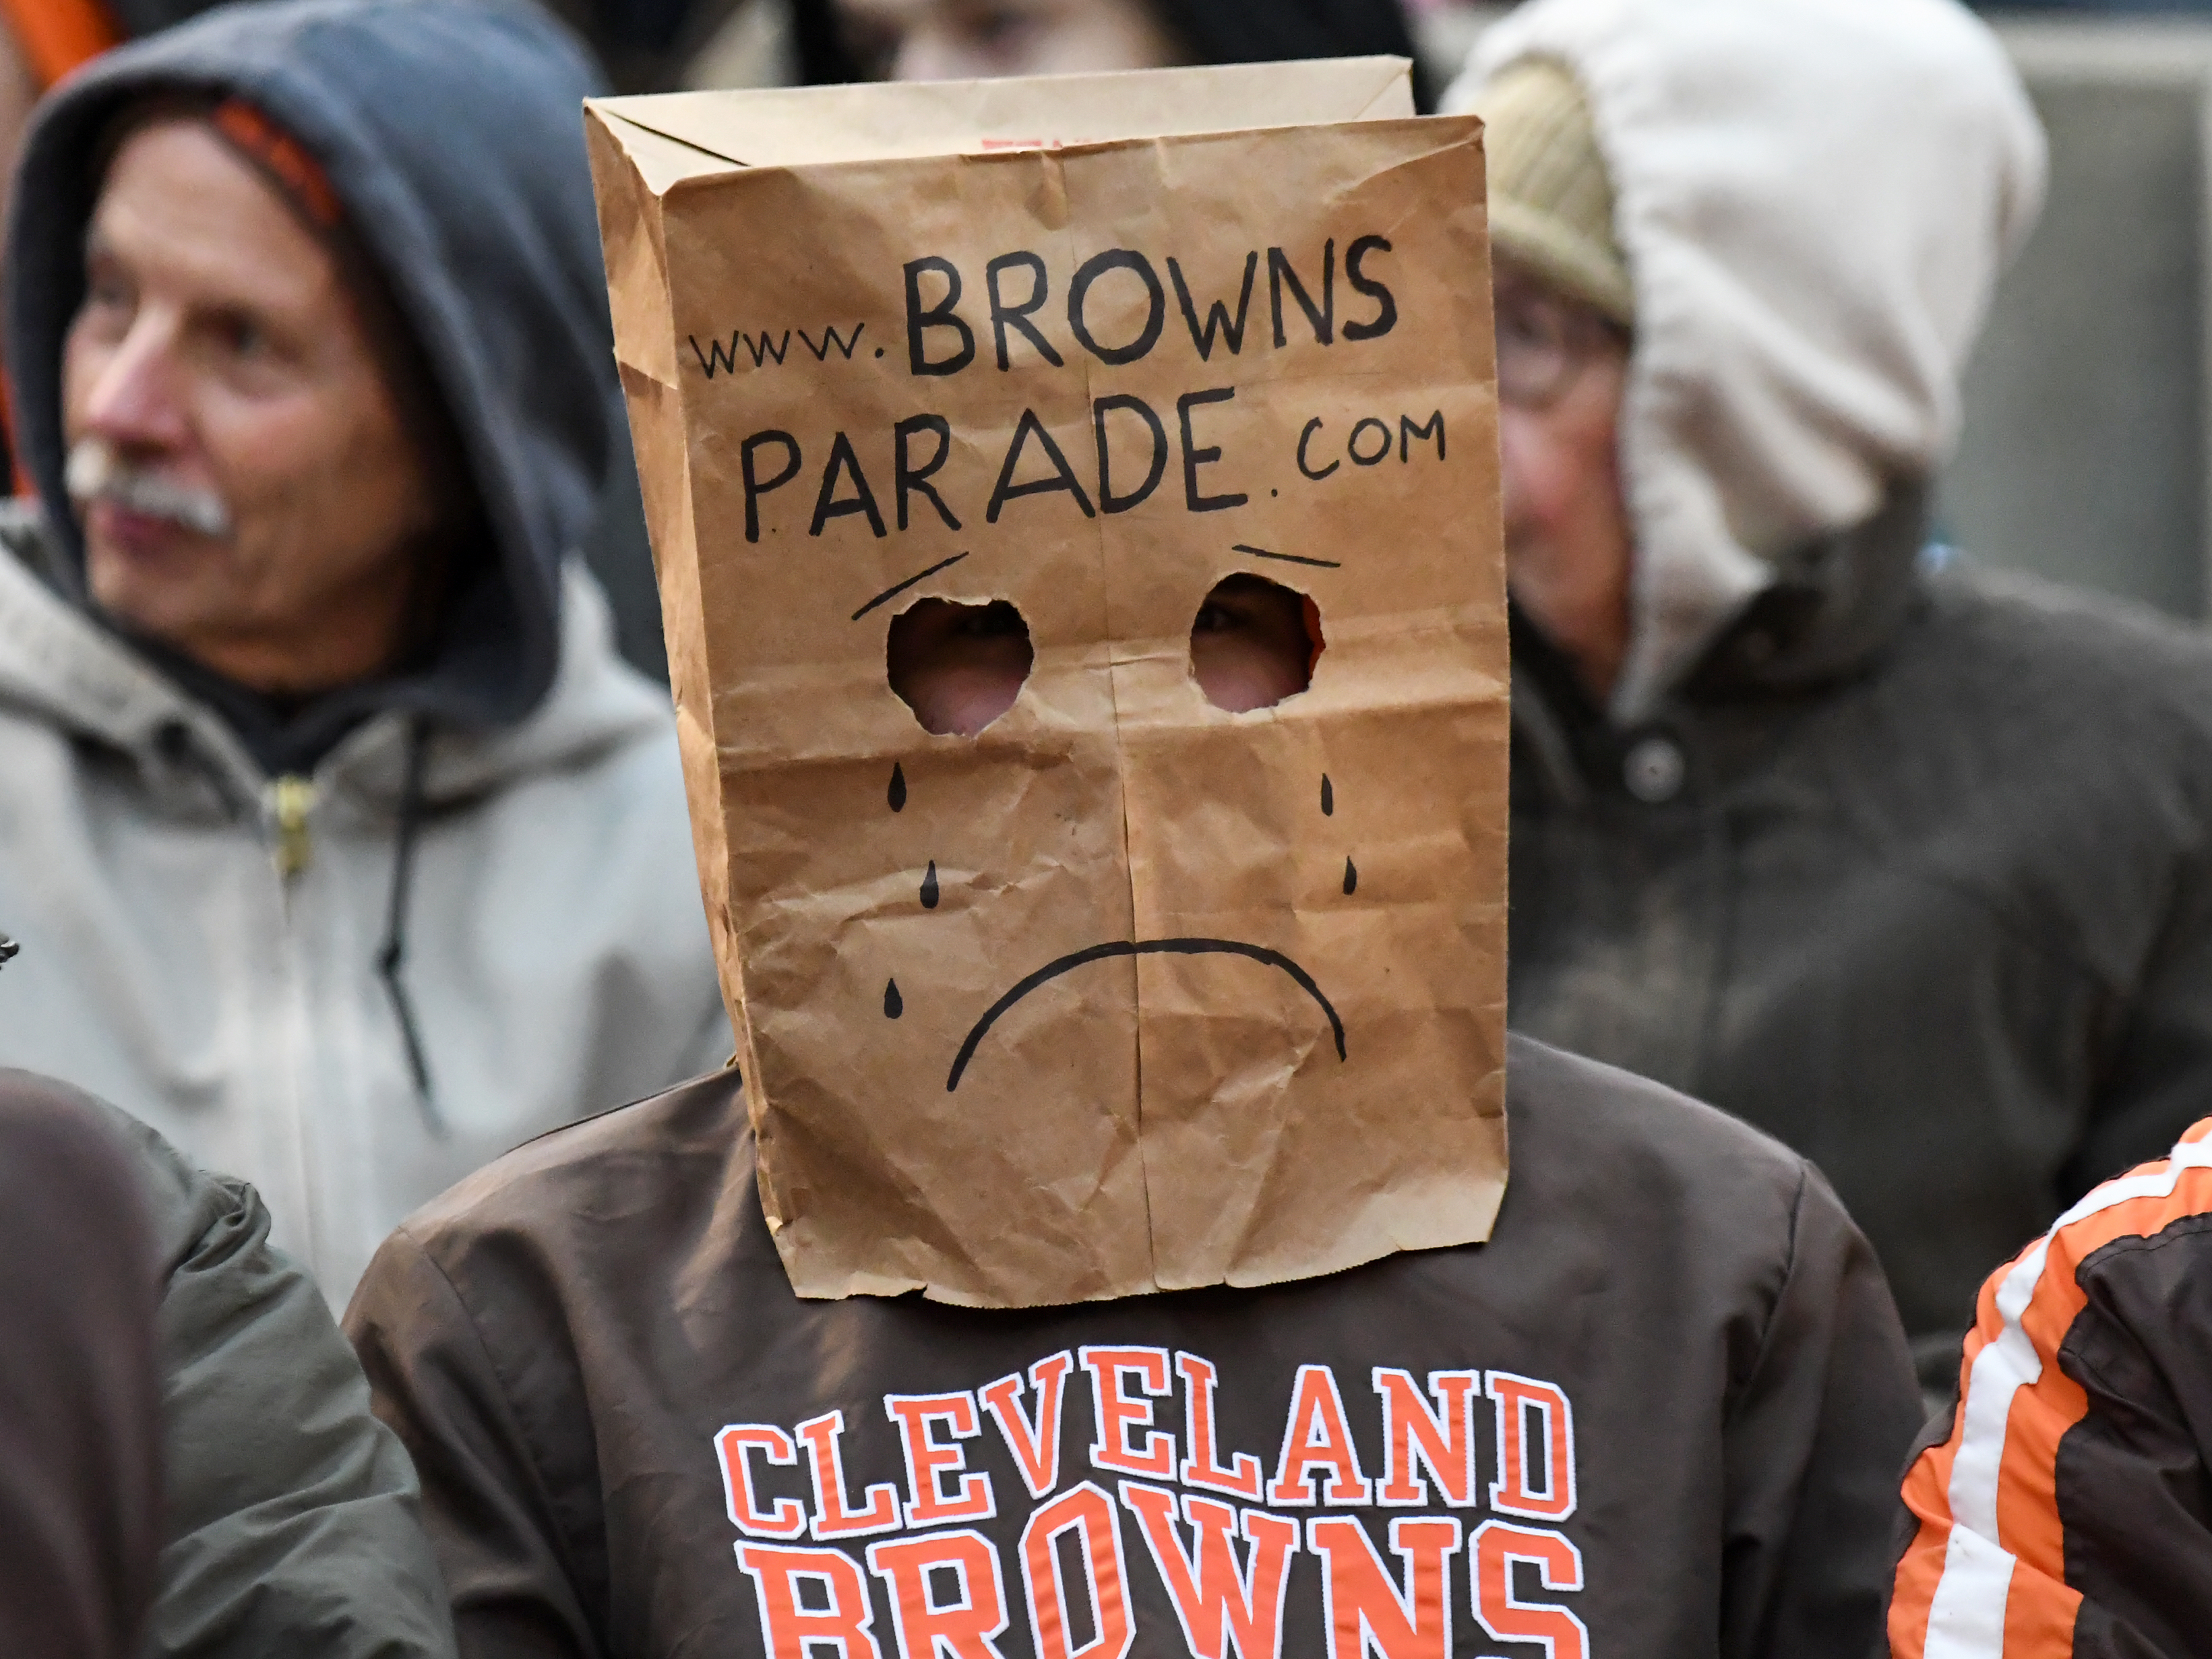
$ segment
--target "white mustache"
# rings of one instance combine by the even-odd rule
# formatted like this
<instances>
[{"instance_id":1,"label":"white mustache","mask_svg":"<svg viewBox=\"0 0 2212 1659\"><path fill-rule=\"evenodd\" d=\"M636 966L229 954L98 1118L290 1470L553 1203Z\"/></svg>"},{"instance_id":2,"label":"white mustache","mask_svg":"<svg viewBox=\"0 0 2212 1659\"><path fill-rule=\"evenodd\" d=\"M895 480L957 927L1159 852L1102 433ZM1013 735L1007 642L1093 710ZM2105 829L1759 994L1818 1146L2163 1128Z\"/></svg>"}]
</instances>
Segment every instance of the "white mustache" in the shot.
<instances>
[{"instance_id":1,"label":"white mustache","mask_svg":"<svg viewBox=\"0 0 2212 1659\"><path fill-rule=\"evenodd\" d=\"M181 484L153 470L125 461L105 440L88 437L71 447L65 468L65 488L72 501L81 505L105 500L133 512L172 521L197 534L211 538L228 539L234 529L233 520L226 502L212 490Z\"/></svg>"}]
</instances>

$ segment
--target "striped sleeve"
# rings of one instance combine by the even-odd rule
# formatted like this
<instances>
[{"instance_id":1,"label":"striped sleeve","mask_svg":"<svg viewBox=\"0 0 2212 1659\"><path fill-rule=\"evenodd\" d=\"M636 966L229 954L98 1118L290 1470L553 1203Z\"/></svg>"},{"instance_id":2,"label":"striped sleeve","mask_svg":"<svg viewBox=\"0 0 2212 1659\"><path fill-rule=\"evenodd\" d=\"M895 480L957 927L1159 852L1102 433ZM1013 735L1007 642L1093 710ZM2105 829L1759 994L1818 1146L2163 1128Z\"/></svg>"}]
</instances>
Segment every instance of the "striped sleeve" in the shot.
<instances>
[{"instance_id":1,"label":"striped sleeve","mask_svg":"<svg viewBox=\"0 0 2212 1659\"><path fill-rule=\"evenodd\" d=\"M2148 1239L2212 1210L2212 1118L2190 1129L2166 1159L2144 1165L2092 1191L2039 1240L1986 1281L1964 1351L1960 1403L1948 1438L1924 1449L1908 1470L1902 1493L1915 1528L1899 1563L1888 1623L1893 1659L2075 1659L2084 1597L2068 1575L2068 1534L2059 1501L2060 1442L2091 1413L2089 1394L2059 1363L2060 1351L2090 1300L2080 1271L2091 1256L2121 1240Z\"/></svg>"}]
</instances>

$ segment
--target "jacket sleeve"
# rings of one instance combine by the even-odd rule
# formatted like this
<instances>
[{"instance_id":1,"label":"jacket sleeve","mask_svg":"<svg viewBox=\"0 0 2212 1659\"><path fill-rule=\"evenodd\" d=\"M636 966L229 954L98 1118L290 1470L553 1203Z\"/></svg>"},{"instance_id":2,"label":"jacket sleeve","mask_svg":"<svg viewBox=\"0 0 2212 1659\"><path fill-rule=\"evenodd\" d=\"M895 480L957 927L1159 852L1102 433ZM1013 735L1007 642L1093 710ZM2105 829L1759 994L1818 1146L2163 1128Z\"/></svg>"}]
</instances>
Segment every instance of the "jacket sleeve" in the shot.
<instances>
[{"instance_id":1,"label":"jacket sleeve","mask_svg":"<svg viewBox=\"0 0 2212 1659\"><path fill-rule=\"evenodd\" d=\"M459 1650L468 1659L599 1659L606 1651L589 1613L574 1549L563 1533L540 1461L534 1455L505 1380L469 1310L437 1262L403 1228L380 1248L348 1309L345 1323L368 1377L376 1413L411 1452L422 1482L424 1516L452 1600ZM590 1419L580 1404L568 1431L588 1443ZM558 1367L557 1345L547 1345L544 1366ZM574 1449L589 1463L588 1444Z\"/></svg>"},{"instance_id":2,"label":"jacket sleeve","mask_svg":"<svg viewBox=\"0 0 2212 1659\"><path fill-rule=\"evenodd\" d=\"M2212 1170L2198 1167L2176 1179L2168 1167L2106 1184L2056 1230L1986 1281L1967 1346L1959 1407L1929 1425L1905 1478L1890 1636L1895 1659L1941 1652L1955 1659L2179 1659L2203 1652L2212 1614Z\"/></svg>"},{"instance_id":3,"label":"jacket sleeve","mask_svg":"<svg viewBox=\"0 0 2212 1659\"><path fill-rule=\"evenodd\" d=\"M334 1659L442 1659L454 1650L437 1566L418 1516L416 1483L401 1444L372 1416L367 1383L312 1279L268 1243L269 1214L249 1187L188 1172L195 1215L206 1224L188 1240L168 1279L159 1318L169 1522L149 1646L169 1659L299 1652Z\"/></svg>"},{"instance_id":4,"label":"jacket sleeve","mask_svg":"<svg viewBox=\"0 0 2212 1659\"><path fill-rule=\"evenodd\" d=\"M1723 1432L1726 1524L1721 1651L1726 1659L1860 1659L1878 1650L1897 1477L1922 1418L1917 1388L1895 1306L1872 1252L1824 1181L1808 1166L1796 1199L1782 1284L1746 1379L1730 1399Z\"/></svg>"},{"instance_id":5,"label":"jacket sleeve","mask_svg":"<svg viewBox=\"0 0 2212 1659\"><path fill-rule=\"evenodd\" d=\"M155 1581L161 1509L158 1382L155 1348L160 1272L151 1226L127 1145L107 1132L89 1101L21 1073L0 1070L0 1643L10 1654L71 1659L125 1659L134 1653Z\"/></svg>"}]
</instances>

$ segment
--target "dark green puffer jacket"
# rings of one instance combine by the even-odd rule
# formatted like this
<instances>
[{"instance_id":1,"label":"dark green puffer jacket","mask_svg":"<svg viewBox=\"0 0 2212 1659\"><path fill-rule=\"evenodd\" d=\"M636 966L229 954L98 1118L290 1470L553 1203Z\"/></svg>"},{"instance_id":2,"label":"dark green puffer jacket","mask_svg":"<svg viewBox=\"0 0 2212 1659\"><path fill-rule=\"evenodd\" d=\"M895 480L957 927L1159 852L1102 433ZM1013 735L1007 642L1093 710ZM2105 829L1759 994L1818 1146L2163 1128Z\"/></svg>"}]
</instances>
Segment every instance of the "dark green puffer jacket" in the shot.
<instances>
[{"instance_id":1,"label":"dark green puffer jacket","mask_svg":"<svg viewBox=\"0 0 2212 1659\"><path fill-rule=\"evenodd\" d=\"M2093 1184L2167 1147L2212 1105L2212 641L2144 611L2022 579L1924 567L1921 502L1909 491L1869 526L1804 550L1646 721L1622 729L1595 713L1542 639L1516 618L1510 1007L1512 1025L1546 1042L1640 1073L1720 1106L1785 1141L1819 1164L1881 1255L1930 1395L1951 1391L1979 1284Z\"/></svg>"},{"instance_id":2,"label":"dark green puffer jacket","mask_svg":"<svg viewBox=\"0 0 2212 1659\"><path fill-rule=\"evenodd\" d=\"M269 1215L250 1186L198 1170L145 1125L100 1106L137 1155L167 1280L159 1317L167 1522L146 1653L172 1659L447 1659L455 1650L442 1582L418 1516L418 1486L408 1453L370 1412L367 1382L312 1279L268 1242Z\"/></svg>"}]
</instances>

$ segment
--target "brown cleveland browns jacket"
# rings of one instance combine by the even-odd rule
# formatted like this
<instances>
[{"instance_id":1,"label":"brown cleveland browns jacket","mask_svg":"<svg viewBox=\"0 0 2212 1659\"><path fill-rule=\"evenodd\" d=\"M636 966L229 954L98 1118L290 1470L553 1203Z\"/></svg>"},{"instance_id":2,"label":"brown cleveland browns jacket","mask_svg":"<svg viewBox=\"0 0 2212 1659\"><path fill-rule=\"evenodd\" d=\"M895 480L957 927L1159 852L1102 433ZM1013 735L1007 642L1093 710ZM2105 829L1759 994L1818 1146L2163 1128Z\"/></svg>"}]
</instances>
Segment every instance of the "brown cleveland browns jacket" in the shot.
<instances>
[{"instance_id":1,"label":"brown cleveland browns jacket","mask_svg":"<svg viewBox=\"0 0 2212 1659\"><path fill-rule=\"evenodd\" d=\"M1920 1414L1901 1329L1872 1255L1815 1170L1772 1140L1655 1085L1514 1038L1509 1059L1512 1180L1488 1244L1395 1255L1327 1279L1019 1311L952 1308L915 1297L799 1301L762 1220L739 1081L728 1072L538 1139L464 1183L393 1236L363 1279L347 1320L384 1415L414 1451L465 1655L639 1659L1863 1659L1878 1637L1897 1477Z\"/></svg>"},{"instance_id":2,"label":"brown cleveland browns jacket","mask_svg":"<svg viewBox=\"0 0 2212 1659\"><path fill-rule=\"evenodd\" d=\"M2175 1659L2212 1651L2212 1119L2191 1127L2168 1156L2097 1188L1984 1287L1962 1365L1960 1404L1951 1419L1934 1425L1905 1480L1906 1535L1889 1623L1895 1659Z\"/></svg>"}]
</instances>

